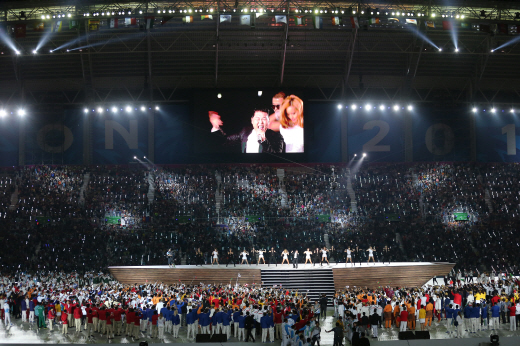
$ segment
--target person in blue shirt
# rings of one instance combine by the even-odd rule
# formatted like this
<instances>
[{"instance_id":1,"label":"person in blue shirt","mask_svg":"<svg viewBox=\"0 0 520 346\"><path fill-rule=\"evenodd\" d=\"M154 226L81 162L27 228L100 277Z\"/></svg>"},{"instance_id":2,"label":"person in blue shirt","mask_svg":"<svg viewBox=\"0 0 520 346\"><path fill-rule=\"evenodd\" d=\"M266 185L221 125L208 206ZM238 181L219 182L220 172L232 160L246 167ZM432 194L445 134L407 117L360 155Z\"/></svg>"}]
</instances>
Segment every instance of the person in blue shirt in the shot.
<instances>
[{"instance_id":1,"label":"person in blue shirt","mask_svg":"<svg viewBox=\"0 0 520 346\"><path fill-rule=\"evenodd\" d=\"M241 310L239 315L238 322L238 338L239 342L240 340L245 341L245 326L246 316L244 316L242 311Z\"/></svg>"},{"instance_id":2,"label":"person in blue shirt","mask_svg":"<svg viewBox=\"0 0 520 346\"><path fill-rule=\"evenodd\" d=\"M275 332L274 329L275 325L274 322L274 317L272 313L268 313L268 315L269 331L270 342L273 343L274 341Z\"/></svg>"},{"instance_id":3,"label":"person in blue shirt","mask_svg":"<svg viewBox=\"0 0 520 346\"><path fill-rule=\"evenodd\" d=\"M469 305L467 305L464 309L464 313L463 311L464 317L465 327L467 328L466 331L470 331L471 329L471 323L470 319L471 317L472 307Z\"/></svg>"},{"instance_id":4,"label":"person in blue shirt","mask_svg":"<svg viewBox=\"0 0 520 346\"><path fill-rule=\"evenodd\" d=\"M233 325L234 331L233 331L235 339L236 338L238 338L238 336L239 322L240 312L238 308L236 308L232 316L233 321Z\"/></svg>"},{"instance_id":5,"label":"person in blue shirt","mask_svg":"<svg viewBox=\"0 0 520 346\"><path fill-rule=\"evenodd\" d=\"M186 317L187 329L187 337L189 340L191 335L193 339L195 339L195 335L197 334L195 321L197 313L196 314L196 309L193 309L188 312Z\"/></svg>"},{"instance_id":6,"label":"person in blue shirt","mask_svg":"<svg viewBox=\"0 0 520 346\"><path fill-rule=\"evenodd\" d=\"M478 324L480 321L480 305L478 304L474 305L471 309L471 316L470 321L471 319L471 325L472 333L476 333L478 330Z\"/></svg>"},{"instance_id":7,"label":"person in blue shirt","mask_svg":"<svg viewBox=\"0 0 520 346\"><path fill-rule=\"evenodd\" d=\"M267 335L269 328L269 323L267 315L268 314L264 312L263 316L260 319L260 323L262 330L262 334L261 339L262 337L262 343L265 343L267 339Z\"/></svg>"},{"instance_id":8,"label":"person in blue shirt","mask_svg":"<svg viewBox=\"0 0 520 346\"><path fill-rule=\"evenodd\" d=\"M173 332L173 336L174 338L178 338L178 334L180 327L180 315L179 315L177 310L174 310L172 318Z\"/></svg>"},{"instance_id":9,"label":"person in blue shirt","mask_svg":"<svg viewBox=\"0 0 520 346\"><path fill-rule=\"evenodd\" d=\"M165 306L160 309L159 313L162 314L165 319L165 332L169 332L170 331L169 324L170 319L169 318L170 307L169 306Z\"/></svg>"},{"instance_id":10,"label":"person in blue shirt","mask_svg":"<svg viewBox=\"0 0 520 346\"><path fill-rule=\"evenodd\" d=\"M231 329L230 325L231 321L231 310L227 310L227 308L222 314L222 333L226 334L227 335L227 339L229 339L231 335Z\"/></svg>"},{"instance_id":11,"label":"person in blue shirt","mask_svg":"<svg viewBox=\"0 0 520 346\"><path fill-rule=\"evenodd\" d=\"M27 304L25 298L26 297L22 297L21 302L22 320L22 322L26 322L27 320L27 316L26 312L27 308Z\"/></svg>"},{"instance_id":12,"label":"person in blue shirt","mask_svg":"<svg viewBox=\"0 0 520 346\"><path fill-rule=\"evenodd\" d=\"M447 321L447 323L446 325L447 329L446 333L451 333L452 320L454 315L453 316L454 312L453 306L452 304L448 304L450 305L445 309L445 313Z\"/></svg>"},{"instance_id":13,"label":"person in blue shirt","mask_svg":"<svg viewBox=\"0 0 520 346\"><path fill-rule=\"evenodd\" d=\"M501 329L500 328L499 324L500 318L500 306L499 304L495 304L495 305L491 307L491 314L493 330Z\"/></svg>"},{"instance_id":14,"label":"person in blue shirt","mask_svg":"<svg viewBox=\"0 0 520 346\"><path fill-rule=\"evenodd\" d=\"M199 323L201 327L201 334L208 334L210 333L209 328L210 321L208 308L207 310L206 308L203 313L199 314Z\"/></svg>"},{"instance_id":15,"label":"person in blue shirt","mask_svg":"<svg viewBox=\"0 0 520 346\"><path fill-rule=\"evenodd\" d=\"M32 323L34 322L34 318L35 314L34 311L35 305L33 300L29 300L29 322Z\"/></svg>"},{"instance_id":16,"label":"person in blue shirt","mask_svg":"<svg viewBox=\"0 0 520 346\"><path fill-rule=\"evenodd\" d=\"M485 303L484 303L483 302L481 309L481 330L485 330L489 329L488 307Z\"/></svg>"},{"instance_id":17,"label":"person in blue shirt","mask_svg":"<svg viewBox=\"0 0 520 346\"><path fill-rule=\"evenodd\" d=\"M211 331L211 335L218 333L219 333L219 330L222 323L221 312L216 310L211 318L211 322L212 326ZM219 324L220 322L220 326Z\"/></svg>"}]
</instances>

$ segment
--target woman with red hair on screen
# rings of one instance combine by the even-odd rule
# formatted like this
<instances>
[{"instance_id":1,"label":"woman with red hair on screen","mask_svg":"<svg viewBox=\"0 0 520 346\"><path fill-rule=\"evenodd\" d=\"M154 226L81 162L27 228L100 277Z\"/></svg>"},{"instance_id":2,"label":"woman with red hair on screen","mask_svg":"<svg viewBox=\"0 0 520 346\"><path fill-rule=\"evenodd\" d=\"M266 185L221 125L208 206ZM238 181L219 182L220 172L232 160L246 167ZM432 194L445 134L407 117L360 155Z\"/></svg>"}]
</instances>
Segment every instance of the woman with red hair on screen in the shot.
<instances>
[{"instance_id":1,"label":"woman with red hair on screen","mask_svg":"<svg viewBox=\"0 0 520 346\"><path fill-rule=\"evenodd\" d=\"M286 153L304 153L303 108L303 101L298 97L294 95L291 95L286 97L280 111L280 132L284 139L286 146Z\"/></svg>"}]
</instances>

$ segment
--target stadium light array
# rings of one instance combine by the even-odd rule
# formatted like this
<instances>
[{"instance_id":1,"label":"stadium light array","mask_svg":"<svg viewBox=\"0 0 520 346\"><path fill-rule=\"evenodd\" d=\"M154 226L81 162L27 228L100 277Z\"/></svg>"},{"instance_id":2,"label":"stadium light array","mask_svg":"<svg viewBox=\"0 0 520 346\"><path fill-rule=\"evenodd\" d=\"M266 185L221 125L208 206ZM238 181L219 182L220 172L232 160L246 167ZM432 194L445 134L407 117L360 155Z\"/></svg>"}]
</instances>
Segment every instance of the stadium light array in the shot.
<instances>
[{"instance_id":1,"label":"stadium light array","mask_svg":"<svg viewBox=\"0 0 520 346\"><path fill-rule=\"evenodd\" d=\"M22 117L26 115L26 113L24 109L19 109L17 112L18 116Z\"/></svg>"},{"instance_id":2,"label":"stadium light array","mask_svg":"<svg viewBox=\"0 0 520 346\"><path fill-rule=\"evenodd\" d=\"M141 106L140 109L143 113L144 112L146 111L146 107L145 106Z\"/></svg>"},{"instance_id":3,"label":"stadium light array","mask_svg":"<svg viewBox=\"0 0 520 346\"><path fill-rule=\"evenodd\" d=\"M2 118L6 116L7 115L7 111L3 109L0 109L0 117L2 117Z\"/></svg>"},{"instance_id":4,"label":"stadium light array","mask_svg":"<svg viewBox=\"0 0 520 346\"><path fill-rule=\"evenodd\" d=\"M337 107L338 110L341 110L343 108L342 104L338 104Z\"/></svg>"}]
</instances>

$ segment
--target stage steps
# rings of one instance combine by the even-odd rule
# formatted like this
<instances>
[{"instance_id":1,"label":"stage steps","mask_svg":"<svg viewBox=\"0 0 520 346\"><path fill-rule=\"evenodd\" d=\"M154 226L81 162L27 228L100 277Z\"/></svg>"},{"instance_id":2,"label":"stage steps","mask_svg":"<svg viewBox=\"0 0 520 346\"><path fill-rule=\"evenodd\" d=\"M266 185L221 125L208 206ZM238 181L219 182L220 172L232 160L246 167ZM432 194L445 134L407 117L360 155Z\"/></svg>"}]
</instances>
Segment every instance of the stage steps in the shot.
<instances>
[{"instance_id":1,"label":"stage steps","mask_svg":"<svg viewBox=\"0 0 520 346\"><path fill-rule=\"evenodd\" d=\"M335 292L333 272L332 269L320 267L317 266L316 269L302 269L302 263L299 269L289 270L284 269L280 270L272 269L261 269L262 287L272 287L275 285L291 290L297 290L304 295L306 292L311 299L311 301L316 301L322 293L325 293L329 299L329 305L332 304L332 298Z\"/></svg>"}]
</instances>

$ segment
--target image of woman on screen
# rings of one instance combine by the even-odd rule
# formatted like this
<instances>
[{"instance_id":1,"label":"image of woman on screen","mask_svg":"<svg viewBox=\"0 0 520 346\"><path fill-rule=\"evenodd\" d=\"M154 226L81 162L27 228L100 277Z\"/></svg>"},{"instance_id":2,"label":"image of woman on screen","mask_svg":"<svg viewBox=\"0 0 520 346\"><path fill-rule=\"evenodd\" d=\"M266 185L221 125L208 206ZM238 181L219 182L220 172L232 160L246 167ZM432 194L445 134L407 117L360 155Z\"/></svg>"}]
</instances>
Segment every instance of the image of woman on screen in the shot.
<instances>
[{"instance_id":1,"label":"image of woman on screen","mask_svg":"<svg viewBox=\"0 0 520 346\"><path fill-rule=\"evenodd\" d=\"M298 97L294 95L291 95L286 97L280 111L280 132L284 139L286 146L286 153L302 153L304 152L303 109L303 101Z\"/></svg>"}]
</instances>

